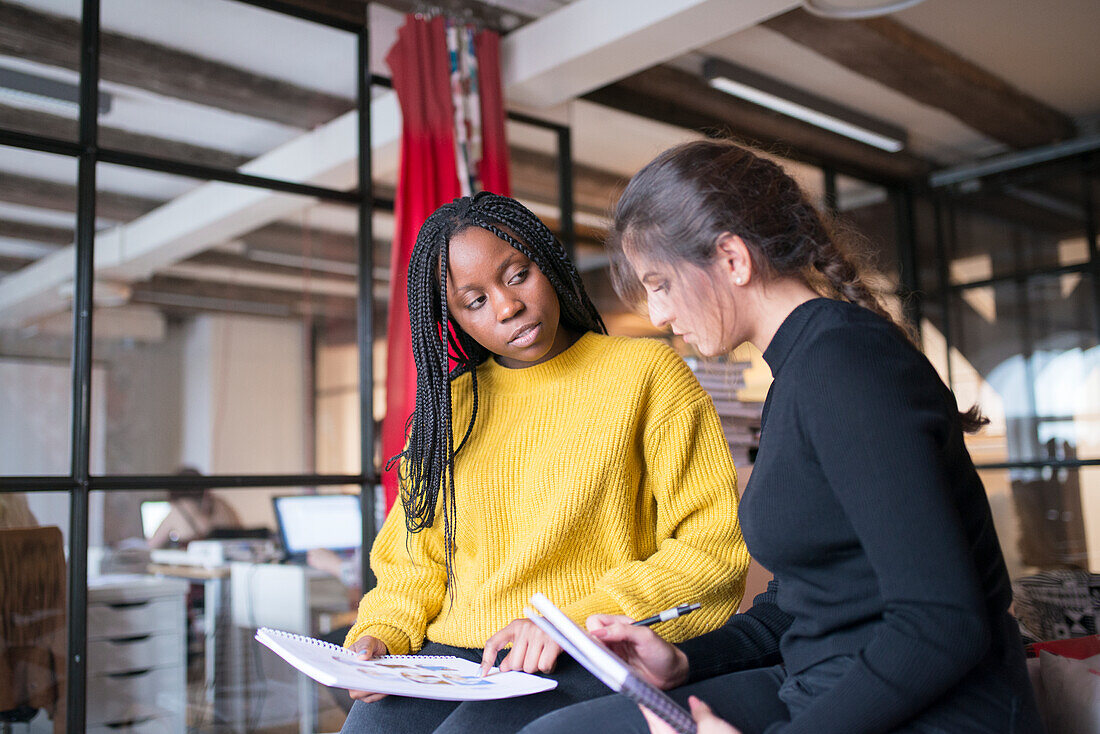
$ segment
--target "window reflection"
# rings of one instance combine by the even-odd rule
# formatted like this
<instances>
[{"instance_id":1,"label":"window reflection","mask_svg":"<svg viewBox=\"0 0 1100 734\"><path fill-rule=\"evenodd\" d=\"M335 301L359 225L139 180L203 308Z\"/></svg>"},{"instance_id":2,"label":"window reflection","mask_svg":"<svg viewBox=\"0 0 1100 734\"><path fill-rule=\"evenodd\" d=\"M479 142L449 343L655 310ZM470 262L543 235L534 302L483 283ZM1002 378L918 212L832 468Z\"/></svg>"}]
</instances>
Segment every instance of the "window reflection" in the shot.
<instances>
[{"instance_id":1,"label":"window reflection","mask_svg":"<svg viewBox=\"0 0 1100 734\"><path fill-rule=\"evenodd\" d=\"M361 595L361 554L356 524L343 516L344 535L331 534L331 511L359 513L357 487L292 488L283 487L192 491L92 491L90 498L89 599L89 648L91 683L99 673L109 673L111 690L98 688L102 698L93 700L89 686L89 726L120 726L122 710L139 713L150 726L195 732L240 731L293 731L306 721L315 731L338 731L350 701L344 692L315 684L251 639L257 627L268 626L342 643ZM236 523L212 523L162 544L157 537L164 523L179 522L199 511L204 500L210 500L212 520L228 512ZM276 499L287 506L289 513L277 514ZM114 610L129 610L121 618Z\"/></svg>"},{"instance_id":2,"label":"window reflection","mask_svg":"<svg viewBox=\"0 0 1100 734\"><path fill-rule=\"evenodd\" d=\"M966 284L947 293L947 314L938 302L926 311L925 344L944 345L929 352L943 376L948 374L961 409L978 402L991 424L966 441L977 464L1027 463L1032 465L1000 470L982 470L1008 566L1014 577L1044 569L1089 568L1090 522L1100 511L1090 496L1092 472L1087 469L1063 464L1100 458L1100 369L1094 283L1084 266L1090 259L1078 162L1067 161L1009 174L995 181L969 182L947 199L942 211L947 254L946 271L951 283ZM1099 547L1100 537L1094 534L1092 548ZM940 330L949 323L949 340Z\"/></svg>"},{"instance_id":3,"label":"window reflection","mask_svg":"<svg viewBox=\"0 0 1100 734\"><path fill-rule=\"evenodd\" d=\"M54 492L0 493L0 652L0 708L5 722L26 723L31 731L64 731L67 650L66 557L69 523L67 494Z\"/></svg>"}]
</instances>

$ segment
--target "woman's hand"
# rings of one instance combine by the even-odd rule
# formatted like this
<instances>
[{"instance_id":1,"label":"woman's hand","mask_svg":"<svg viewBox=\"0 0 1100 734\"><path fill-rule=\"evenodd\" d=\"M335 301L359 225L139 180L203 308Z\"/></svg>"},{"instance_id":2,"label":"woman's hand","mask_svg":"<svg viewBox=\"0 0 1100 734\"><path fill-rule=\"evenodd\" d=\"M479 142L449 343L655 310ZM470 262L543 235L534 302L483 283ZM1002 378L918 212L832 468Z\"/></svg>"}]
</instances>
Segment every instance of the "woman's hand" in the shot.
<instances>
[{"instance_id":1,"label":"woman's hand","mask_svg":"<svg viewBox=\"0 0 1100 734\"><path fill-rule=\"evenodd\" d=\"M517 619L491 637L485 644L480 674L486 675L493 665L500 650L511 643L512 649L499 666L501 672L520 670L529 673L543 672L548 673L553 670L561 648L531 621L527 619Z\"/></svg>"},{"instance_id":2,"label":"woman's hand","mask_svg":"<svg viewBox=\"0 0 1100 734\"><path fill-rule=\"evenodd\" d=\"M355 640L350 649L355 652L359 653L358 659L367 660L388 654L388 649L382 641L369 635L364 635ZM349 694L352 699L369 703L385 698L387 694L376 693L368 691L356 690L349 690Z\"/></svg>"},{"instance_id":3,"label":"woman's hand","mask_svg":"<svg viewBox=\"0 0 1100 734\"><path fill-rule=\"evenodd\" d=\"M694 696L689 696L689 702L692 715L697 725L698 734L741 734L739 730L735 728L715 715L709 706ZM639 706L649 725L651 734L675 734L675 730L644 707Z\"/></svg>"},{"instance_id":4,"label":"woman's hand","mask_svg":"<svg viewBox=\"0 0 1100 734\"><path fill-rule=\"evenodd\" d=\"M599 640L631 666L646 680L659 688L667 690L683 684L688 678L689 667L687 657L682 651L659 636L649 627L632 625L629 617L614 615L592 615L586 621L589 632L595 639Z\"/></svg>"}]
</instances>

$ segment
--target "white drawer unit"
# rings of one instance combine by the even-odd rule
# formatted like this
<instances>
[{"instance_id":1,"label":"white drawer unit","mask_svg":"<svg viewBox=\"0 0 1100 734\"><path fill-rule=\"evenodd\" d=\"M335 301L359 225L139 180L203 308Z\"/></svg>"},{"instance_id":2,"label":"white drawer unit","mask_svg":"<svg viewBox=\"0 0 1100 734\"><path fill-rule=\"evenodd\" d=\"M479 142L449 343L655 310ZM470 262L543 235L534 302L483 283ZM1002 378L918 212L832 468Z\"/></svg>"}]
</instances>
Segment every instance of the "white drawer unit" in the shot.
<instances>
[{"instance_id":1,"label":"white drawer unit","mask_svg":"<svg viewBox=\"0 0 1100 734\"><path fill-rule=\"evenodd\" d=\"M139 575L116 575L90 579L88 593L88 639L87 724L89 732L145 734L184 734L186 712L186 594L189 586L185 581Z\"/></svg>"}]
</instances>

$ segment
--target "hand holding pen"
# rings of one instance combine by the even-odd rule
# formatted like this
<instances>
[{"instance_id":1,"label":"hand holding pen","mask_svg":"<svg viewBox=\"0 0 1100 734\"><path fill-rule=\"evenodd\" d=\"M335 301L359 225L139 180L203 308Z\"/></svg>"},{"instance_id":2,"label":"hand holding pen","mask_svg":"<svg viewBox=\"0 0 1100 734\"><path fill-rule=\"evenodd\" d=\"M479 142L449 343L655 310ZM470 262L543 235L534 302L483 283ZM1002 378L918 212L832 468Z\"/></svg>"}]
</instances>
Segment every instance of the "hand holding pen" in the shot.
<instances>
[{"instance_id":1,"label":"hand holding pen","mask_svg":"<svg viewBox=\"0 0 1100 734\"><path fill-rule=\"evenodd\" d=\"M586 625L590 635L603 643L629 665L646 681L664 690L674 688L687 682L689 669L687 657L681 650L656 634L651 625L660 621L661 613L649 619L635 621L623 615L597 615L588 616ZM671 613L673 618L687 612L678 613L673 610L667 610L664 615Z\"/></svg>"},{"instance_id":2,"label":"hand holding pen","mask_svg":"<svg viewBox=\"0 0 1100 734\"><path fill-rule=\"evenodd\" d=\"M662 611L657 614L650 617L632 622L633 626L650 626L659 623L676 619L700 608L702 604L696 603L690 603L677 606L673 608Z\"/></svg>"}]
</instances>

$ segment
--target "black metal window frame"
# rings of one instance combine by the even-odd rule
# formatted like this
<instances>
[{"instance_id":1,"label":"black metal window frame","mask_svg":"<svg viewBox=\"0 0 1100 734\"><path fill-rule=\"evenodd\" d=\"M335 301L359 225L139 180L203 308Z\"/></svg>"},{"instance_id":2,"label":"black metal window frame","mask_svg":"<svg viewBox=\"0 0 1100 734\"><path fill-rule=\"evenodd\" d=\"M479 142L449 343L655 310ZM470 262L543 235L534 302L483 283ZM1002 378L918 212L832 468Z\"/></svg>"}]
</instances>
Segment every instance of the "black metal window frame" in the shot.
<instances>
[{"instance_id":1,"label":"black metal window frame","mask_svg":"<svg viewBox=\"0 0 1100 734\"><path fill-rule=\"evenodd\" d=\"M373 414L373 211L393 211L393 201L374 196L371 172L371 86L392 87L389 79L369 71L370 43L367 19L369 3L363 3L363 23L358 24L279 0L230 0L297 18L357 36L358 191L345 191L246 174L237 171L100 147L98 141L98 116L101 0L82 0L79 132L77 142L0 128L0 145L76 158L78 164L73 309L71 444L71 462L69 475L43 476L0 476L0 493L64 492L69 494L69 543L66 731L76 734L86 731L87 582L89 493L93 491L129 491L183 487L228 488L359 485L364 547L368 547L375 535L375 487L381 479L374 457L375 433ZM195 477L90 474L93 279L97 164L102 162L198 179L224 182L301 195L358 206L357 338L359 352L360 474L211 475ZM575 249L571 133L570 127L524 114L508 113L509 119L556 133L561 237L571 255ZM363 589L375 583L368 564L362 564Z\"/></svg>"},{"instance_id":2,"label":"black metal window frame","mask_svg":"<svg viewBox=\"0 0 1100 734\"><path fill-rule=\"evenodd\" d=\"M933 178L933 187L930 192L935 224L934 230L938 286L931 292L942 307L942 330L948 356L953 345L952 314L953 303L967 290L1007 283L1017 283L1023 292L1031 279L1075 273L1088 277L1092 285L1094 322L1097 338L1100 342L1100 255L1097 251L1098 241L1097 203L1092 194L1090 177L1096 174L1096 154L1091 147L1080 152L1068 145L1065 156L1018 154L1018 162L1008 161L1002 166L993 166L987 173L979 165L971 176L942 175L942 183ZM1082 178L1081 205L1085 215L1085 237L1088 247L1088 261L1080 264L1034 268L964 283L951 283L949 269L949 250L955 239L956 187L974 181L994 183L1011 179L1022 171L1067 162L1075 162ZM975 465L978 470L1081 468L1100 465L1100 459L1056 460L1052 459L979 463ZM907 257L913 293L920 293L916 266L917 258L913 247ZM949 387L954 388L954 377L950 359L948 359L946 380ZM919 324L920 310L919 301L913 316Z\"/></svg>"}]
</instances>

